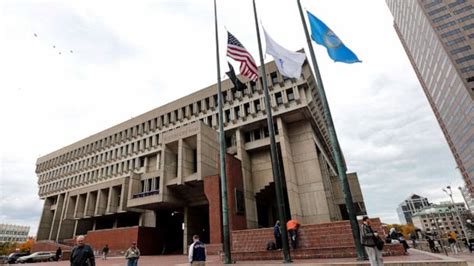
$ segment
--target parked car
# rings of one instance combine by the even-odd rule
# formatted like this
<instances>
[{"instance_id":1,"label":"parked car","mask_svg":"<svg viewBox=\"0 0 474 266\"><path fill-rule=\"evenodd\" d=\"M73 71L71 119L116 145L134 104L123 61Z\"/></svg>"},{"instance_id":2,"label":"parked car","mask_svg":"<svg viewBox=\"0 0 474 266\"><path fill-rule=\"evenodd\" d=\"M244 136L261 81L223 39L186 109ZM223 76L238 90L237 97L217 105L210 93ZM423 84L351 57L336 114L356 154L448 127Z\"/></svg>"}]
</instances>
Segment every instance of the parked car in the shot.
<instances>
[{"instance_id":1,"label":"parked car","mask_svg":"<svg viewBox=\"0 0 474 266\"><path fill-rule=\"evenodd\" d=\"M6 261L8 264L12 264L16 262L19 257L27 256L31 254L28 252L16 252L9 254L9 255Z\"/></svg>"},{"instance_id":2,"label":"parked car","mask_svg":"<svg viewBox=\"0 0 474 266\"><path fill-rule=\"evenodd\" d=\"M16 263L34 262L47 261L53 261L55 254L54 254L50 252L36 252L30 255L21 257L16 260Z\"/></svg>"}]
</instances>

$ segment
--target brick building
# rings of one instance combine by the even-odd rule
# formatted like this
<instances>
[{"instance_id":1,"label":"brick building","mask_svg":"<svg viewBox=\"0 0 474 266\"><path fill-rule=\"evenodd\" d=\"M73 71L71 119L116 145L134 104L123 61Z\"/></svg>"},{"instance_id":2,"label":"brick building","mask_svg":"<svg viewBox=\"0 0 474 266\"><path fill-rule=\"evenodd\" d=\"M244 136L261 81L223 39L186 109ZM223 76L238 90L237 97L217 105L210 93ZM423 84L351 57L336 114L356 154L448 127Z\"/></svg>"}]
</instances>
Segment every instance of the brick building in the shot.
<instances>
[{"instance_id":1,"label":"brick building","mask_svg":"<svg viewBox=\"0 0 474 266\"><path fill-rule=\"evenodd\" d=\"M79 233L87 235L86 240L97 250L107 242L111 249L122 250L132 241L138 241L147 254L178 253L185 252L193 234L199 234L206 243L221 244L218 149L216 84L117 125L39 158L36 170L38 176L39 196L45 201L36 239L67 242ZM320 101L309 65L304 63L302 77L298 80L281 77L273 61L265 65L270 89L273 113L288 216L308 224L343 220L347 216L333 157ZM277 216L269 147L269 142L261 83L246 82L247 89L242 92L233 91L231 82L226 80L222 82L224 103L224 123L226 136L228 185L231 230L273 226ZM359 215L365 213L365 206L356 173L349 176L354 201ZM148 245L152 239L154 244Z\"/></svg>"}]
</instances>

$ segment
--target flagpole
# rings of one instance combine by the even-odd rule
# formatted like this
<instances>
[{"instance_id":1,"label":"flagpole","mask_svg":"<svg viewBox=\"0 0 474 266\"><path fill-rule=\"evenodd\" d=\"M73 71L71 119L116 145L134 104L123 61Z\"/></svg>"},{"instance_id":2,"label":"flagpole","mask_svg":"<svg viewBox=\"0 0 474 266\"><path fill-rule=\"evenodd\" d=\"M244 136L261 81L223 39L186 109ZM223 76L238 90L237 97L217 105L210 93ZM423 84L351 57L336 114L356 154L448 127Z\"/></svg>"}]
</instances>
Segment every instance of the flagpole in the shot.
<instances>
[{"instance_id":1,"label":"flagpole","mask_svg":"<svg viewBox=\"0 0 474 266\"><path fill-rule=\"evenodd\" d=\"M339 178L341 182L341 186L343 191L345 202L351 226L358 260L363 260L365 256L362 246L360 242L359 229L351 193L346 173L346 168L342 156L331 114L325 92L320 72L318 66L306 23L301 5L300 0L297 0L299 10L311 58L318 87L317 91L321 101L325 119L327 123L331 147L335 160Z\"/></svg>"},{"instance_id":2,"label":"flagpole","mask_svg":"<svg viewBox=\"0 0 474 266\"><path fill-rule=\"evenodd\" d=\"M272 113L271 109L270 98L268 90L266 74L259 29L255 0L253 0L253 4L255 21L257 36L259 50L260 62L261 75L263 83L264 91L265 107L267 115L267 126L269 131L270 143L271 158L273 178L274 179L278 212L280 223L282 239L282 250L285 263L291 262L291 259L289 251L288 238L286 227L286 222L287 218L285 212L285 205L283 189L278 157Z\"/></svg>"},{"instance_id":3,"label":"flagpole","mask_svg":"<svg viewBox=\"0 0 474 266\"><path fill-rule=\"evenodd\" d=\"M227 191L226 165L225 160L226 152L225 141L225 137L223 117L223 104L221 84L220 66L219 45L216 0L214 0L215 29L216 45L217 76L218 100L219 137L220 151L219 158L220 164L220 170L221 200L222 220L223 242L223 249L225 257L223 262L226 264L231 264L232 262L231 258L230 241L229 223L228 214Z\"/></svg>"}]
</instances>

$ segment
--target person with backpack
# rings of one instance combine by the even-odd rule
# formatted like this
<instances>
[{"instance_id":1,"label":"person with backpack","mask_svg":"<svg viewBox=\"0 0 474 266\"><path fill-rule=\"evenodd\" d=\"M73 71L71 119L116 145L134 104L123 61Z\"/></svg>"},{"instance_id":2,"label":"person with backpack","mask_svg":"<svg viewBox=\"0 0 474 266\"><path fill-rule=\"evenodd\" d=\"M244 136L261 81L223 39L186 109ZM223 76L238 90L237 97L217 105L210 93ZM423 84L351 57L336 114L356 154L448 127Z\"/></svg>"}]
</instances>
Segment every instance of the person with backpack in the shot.
<instances>
[{"instance_id":1,"label":"person with backpack","mask_svg":"<svg viewBox=\"0 0 474 266\"><path fill-rule=\"evenodd\" d=\"M370 264L372 266L378 266L383 265L382 253L377 246L377 244L380 240L378 235L371 227L371 222L368 216L363 216L363 223L361 226L360 233L361 243L364 247L367 254L369 258ZM383 245L382 248L383 250Z\"/></svg>"},{"instance_id":2,"label":"person with backpack","mask_svg":"<svg viewBox=\"0 0 474 266\"><path fill-rule=\"evenodd\" d=\"M282 243L281 237L280 222L281 221L277 220L275 225L273 229L275 230L273 231L275 240L276 249L281 249Z\"/></svg>"}]
</instances>

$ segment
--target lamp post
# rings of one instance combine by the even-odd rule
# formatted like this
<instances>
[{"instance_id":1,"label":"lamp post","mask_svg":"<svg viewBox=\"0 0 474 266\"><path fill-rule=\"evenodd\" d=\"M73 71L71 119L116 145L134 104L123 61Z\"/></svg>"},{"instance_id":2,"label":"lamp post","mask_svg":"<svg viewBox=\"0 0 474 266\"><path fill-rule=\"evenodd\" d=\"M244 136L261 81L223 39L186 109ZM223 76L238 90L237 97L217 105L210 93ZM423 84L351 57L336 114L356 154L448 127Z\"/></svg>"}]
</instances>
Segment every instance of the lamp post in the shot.
<instances>
[{"instance_id":1,"label":"lamp post","mask_svg":"<svg viewBox=\"0 0 474 266\"><path fill-rule=\"evenodd\" d=\"M453 205L453 207L455 210L457 216L461 225L462 230L465 238L467 239L469 237L466 230L465 231L464 223L459 213L459 211L456 206L452 196L452 191L450 186L447 186L445 190L444 187L442 190L449 196Z\"/></svg>"}]
</instances>

